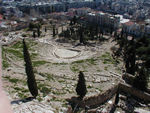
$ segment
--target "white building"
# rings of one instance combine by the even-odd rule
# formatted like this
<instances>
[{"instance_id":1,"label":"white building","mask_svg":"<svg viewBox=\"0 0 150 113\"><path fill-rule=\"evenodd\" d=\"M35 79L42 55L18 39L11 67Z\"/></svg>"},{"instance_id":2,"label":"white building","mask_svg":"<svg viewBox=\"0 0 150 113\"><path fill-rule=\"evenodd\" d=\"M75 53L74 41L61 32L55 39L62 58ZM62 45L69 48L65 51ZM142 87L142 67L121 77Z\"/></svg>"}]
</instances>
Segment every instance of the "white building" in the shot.
<instances>
[{"instance_id":1,"label":"white building","mask_svg":"<svg viewBox=\"0 0 150 113\"><path fill-rule=\"evenodd\" d=\"M112 28L112 25L114 29L117 29L119 26L120 22L120 18L116 17L113 15L101 12L90 12L89 14L88 12L87 19L88 21L99 25L101 26L110 27L111 26Z\"/></svg>"},{"instance_id":2,"label":"white building","mask_svg":"<svg viewBox=\"0 0 150 113\"><path fill-rule=\"evenodd\" d=\"M150 36L150 25L140 24L138 24L130 21L128 22L127 22L123 24L123 28L124 32L125 32L129 35L133 36L142 37L144 34Z\"/></svg>"}]
</instances>

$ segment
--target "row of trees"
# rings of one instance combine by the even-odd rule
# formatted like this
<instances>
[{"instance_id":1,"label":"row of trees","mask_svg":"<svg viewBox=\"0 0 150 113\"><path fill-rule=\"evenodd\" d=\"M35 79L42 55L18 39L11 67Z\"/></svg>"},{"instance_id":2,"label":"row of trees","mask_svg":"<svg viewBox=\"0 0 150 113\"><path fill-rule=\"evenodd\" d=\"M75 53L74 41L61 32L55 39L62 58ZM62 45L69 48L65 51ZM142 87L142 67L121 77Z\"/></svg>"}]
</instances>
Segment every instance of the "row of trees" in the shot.
<instances>
[{"instance_id":1,"label":"row of trees","mask_svg":"<svg viewBox=\"0 0 150 113\"><path fill-rule=\"evenodd\" d=\"M78 17L74 16L71 20L70 18L70 24L65 31L64 29L63 31L63 27L62 26L62 31L59 35L60 37L64 37L69 39L70 37L70 39L79 40L80 42L81 43L86 44L87 41L90 40L98 39L102 40L104 38L102 38L104 34L111 34L111 36L114 31L114 27L112 23L112 25L108 25L104 23L102 25L98 25L95 23L91 23L84 21ZM29 25L29 30L32 31L33 31L33 35L32 35L35 39L36 35L38 37L40 37L41 33L40 28L41 30L41 24L37 23L35 23L31 22ZM58 33L58 29L55 25L50 22L50 23L52 26L52 34L54 38ZM47 32L47 28L45 25L45 32Z\"/></svg>"},{"instance_id":2,"label":"row of trees","mask_svg":"<svg viewBox=\"0 0 150 113\"><path fill-rule=\"evenodd\" d=\"M41 31L42 33L41 28L41 24L33 23L31 22L29 25L29 30L33 32L32 37L34 38L42 36L41 35ZM52 36L55 37L58 33L58 28L54 25L53 25L50 23L52 26ZM45 26L44 31L47 32L48 28L49 27Z\"/></svg>"},{"instance_id":3,"label":"row of trees","mask_svg":"<svg viewBox=\"0 0 150 113\"><path fill-rule=\"evenodd\" d=\"M119 47L117 51L115 51L114 55L117 57L115 58L122 57L125 65L126 72L135 76L135 79L132 85L137 88L142 90L146 90L147 89L150 69L150 37L144 36L140 38L133 37L129 37L122 29L122 32L120 34L116 34L115 40L116 40Z\"/></svg>"},{"instance_id":4,"label":"row of trees","mask_svg":"<svg viewBox=\"0 0 150 113\"><path fill-rule=\"evenodd\" d=\"M38 37L40 37L41 33L40 28L41 30L41 24L37 23L36 23L31 22L30 24L29 22L29 30L33 32L33 35L32 35L35 39L36 35Z\"/></svg>"},{"instance_id":5,"label":"row of trees","mask_svg":"<svg viewBox=\"0 0 150 113\"><path fill-rule=\"evenodd\" d=\"M102 38L104 34L110 34L112 35L114 31L114 26L112 25L109 26L105 24L99 25L98 25L95 23L90 23L85 21L81 21L83 20L79 18L81 17L77 17L75 16L70 20L70 24L66 30L62 31L63 32L58 35L69 39L70 38L75 40L79 40L81 42L79 43L87 44L85 43L89 40L93 40L97 39L101 40L104 38Z\"/></svg>"}]
</instances>

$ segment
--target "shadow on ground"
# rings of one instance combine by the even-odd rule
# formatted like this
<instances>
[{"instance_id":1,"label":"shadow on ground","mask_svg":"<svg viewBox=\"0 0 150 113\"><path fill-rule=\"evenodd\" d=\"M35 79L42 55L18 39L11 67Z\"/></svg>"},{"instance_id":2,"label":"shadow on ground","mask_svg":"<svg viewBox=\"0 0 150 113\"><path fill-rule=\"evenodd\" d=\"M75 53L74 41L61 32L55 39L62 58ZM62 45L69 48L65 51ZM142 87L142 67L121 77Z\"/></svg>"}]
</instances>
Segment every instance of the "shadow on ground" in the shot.
<instances>
[{"instance_id":1,"label":"shadow on ground","mask_svg":"<svg viewBox=\"0 0 150 113\"><path fill-rule=\"evenodd\" d=\"M22 99L11 101L12 106L14 104L19 104L20 102L24 103L32 101L32 100L36 98L33 97L27 97L29 98Z\"/></svg>"}]
</instances>

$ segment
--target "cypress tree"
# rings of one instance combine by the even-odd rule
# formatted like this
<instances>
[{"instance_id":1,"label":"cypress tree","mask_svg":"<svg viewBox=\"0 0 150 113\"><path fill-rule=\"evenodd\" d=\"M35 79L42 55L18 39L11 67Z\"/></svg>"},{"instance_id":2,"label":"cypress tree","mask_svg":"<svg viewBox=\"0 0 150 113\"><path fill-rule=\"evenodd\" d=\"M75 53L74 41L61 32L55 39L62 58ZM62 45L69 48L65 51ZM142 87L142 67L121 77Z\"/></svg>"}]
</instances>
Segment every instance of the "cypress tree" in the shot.
<instances>
[{"instance_id":1,"label":"cypress tree","mask_svg":"<svg viewBox=\"0 0 150 113\"><path fill-rule=\"evenodd\" d=\"M35 31L33 31L33 36L35 39L36 36Z\"/></svg>"},{"instance_id":2,"label":"cypress tree","mask_svg":"<svg viewBox=\"0 0 150 113\"><path fill-rule=\"evenodd\" d=\"M115 105L117 105L119 101L119 91L117 91L115 99Z\"/></svg>"},{"instance_id":3,"label":"cypress tree","mask_svg":"<svg viewBox=\"0 0 150 113\"><path fill-rule=\"evenodd\" d=\"M128 45L124 47L124 58L125 64L126 72L131 74L134 75L136 70L135 71L136 65L136 56L135 43L134 39L132 40L127 42L126 45Z\"/></svg>"},{"instance_id":4,"label":"cypress tree","mask_svg":"<svg viewBox=\"0 0 150 113\"><path fill-rule=\"evenodd\" d=\"M62 32L64 32L63 25L62 27Z\"/></svg>"},{"instance_id":5,"label":"cypress tree","mask_svg":"<svg viewBox=\"0 0 150 113\"><path fill-rule=\"evenodd\" d=\"M37 34L39 38L41 34L40 31L40 27L37 27Z\"/></svg>"},{"instance_id":6,"label":"cypress tree","mask_svg":"<svg viewBox=\"0 0 150 113\"><path fill-rule=\"evenodd\" d=\"M140 69L139 70L138 74L135 78L133 84L133 86L141 90L145 91L147 89L148 83L148 74L147 70L143 67Z\"/></svg>"},{"instance_id":7,"label":"cypress tree","mask_svg":"<svg viewBox=\"0 0 150 113\"><path fill-rule=\"evenodd\" d=\"M53 25L53 36L54 38L56 34L55 29L55 25Z\"/></svg>"},{"instance_id":8,"label":"cypress tree","mask_svg":"<svg viewBox=\"0 0 150 113\"><path fill-rule=\"evenodd\" d=\"M75 15L72 20L74 25L75 23L76 25L77 19L77 17Z\"/></svg>"},{"instance_id":9,"label":"cypress tree","mask_svg":"<svg viewBox=\"0 0 150 113\"><path fill-rule=\"evenodd\" d=\"M28 53L28 48L27 47L24 38L23 40L23 50L25 65L25 69L27 76L27 82L29 90L33 97L34 97L35 99L38 94L37 84L35 78L33 71L32 65L29 52Z\"/></svg>"},{"instance_id":10,"label":"cypress tree","mask_svg":"<svg viewBox=\"0 0 150 113\"><path fill-rule=\"evenodd\" d=\"M80 43L83 43L84 45L83 33L83 27L80 26L79 30L79 34L80 40L79 38Z\"/></svg>"},{"instance_id":11,"label":"cypress tree","mask_svg":"<svg viewBox=\"0 0 150 113\"><path fill-rule=\"evenodd\" d=\"M45 25L45 32L47 32L47 27Z\"/></svg>"},{"instance_id":12,"label":"cypress tree","mask_svg":"<svg viewBox=\"0 0 150 113\"><path fill-rule=\"evenodd\" d=\"M82 101L83 98L86 94L87 92L86 85L85 81L86 83L83 72L80 71L78 76L79 78L76 89L77 95L79 95L79 97Z\"/></svg>"}]
</instances>

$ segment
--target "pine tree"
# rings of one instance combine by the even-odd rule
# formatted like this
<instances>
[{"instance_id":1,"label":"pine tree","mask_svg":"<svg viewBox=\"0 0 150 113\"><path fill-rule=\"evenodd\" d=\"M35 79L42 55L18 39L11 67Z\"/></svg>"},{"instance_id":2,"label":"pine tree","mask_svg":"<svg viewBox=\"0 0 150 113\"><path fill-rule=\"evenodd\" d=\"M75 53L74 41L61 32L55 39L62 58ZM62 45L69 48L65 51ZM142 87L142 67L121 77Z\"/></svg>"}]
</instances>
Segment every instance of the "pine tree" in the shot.
<instances>
[{"instance_id":1,"label":"pine tree","mask_svg":"<svg viewBox=\"0 0 150 113\"><path fill-rule=\"evenodd\" d=\"M86 85L85 81L86 83L83 72L80 71L78 76L79 78L76 89L77 95L79 95L79 98L82 99L83 99L83 98L86 94L87 92Z\"/></svg>"},{"instance_id":2,"label":"pine tree","mask_svg":"<svg viewBox=\"0 0 150 113\"><path fill-rule=\"evenodd\" d=\"M37 84L35 78L33 71L32 65L29 52L28 53L28 48L27 47L24 38L23 40L23 50L25 65L25 69L27 76L27 82L29 90L33 97L34 97L35 99L38 94Z\"/></svg>"},{"instance_id":3,"label":"pine tree","mask_svg":"<svg viewBox=\"0 0 150 113\"><path fill-rule=\"evenodd\" d=\"M147 70L143 67L140 69L139 70L138 74L135 78L134 81L133 86L141 90L145 91L147 89L148 83L148 74Z\"/></svg>"}]
</instances>

